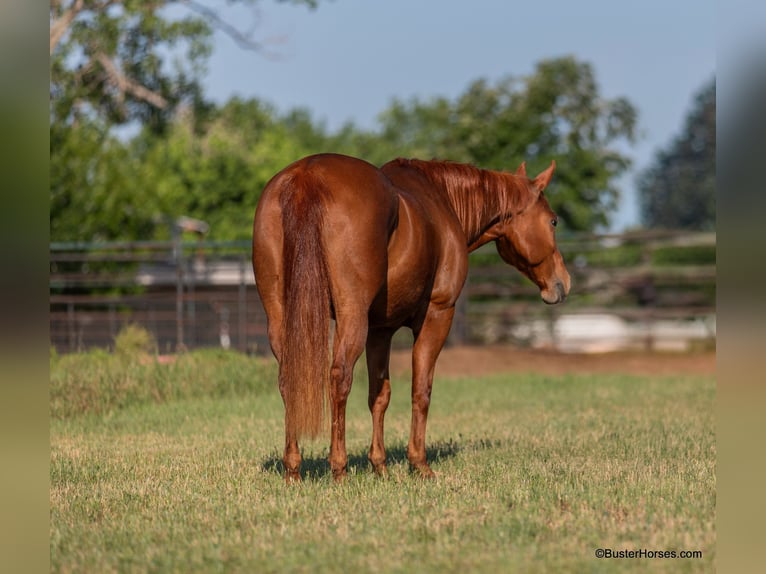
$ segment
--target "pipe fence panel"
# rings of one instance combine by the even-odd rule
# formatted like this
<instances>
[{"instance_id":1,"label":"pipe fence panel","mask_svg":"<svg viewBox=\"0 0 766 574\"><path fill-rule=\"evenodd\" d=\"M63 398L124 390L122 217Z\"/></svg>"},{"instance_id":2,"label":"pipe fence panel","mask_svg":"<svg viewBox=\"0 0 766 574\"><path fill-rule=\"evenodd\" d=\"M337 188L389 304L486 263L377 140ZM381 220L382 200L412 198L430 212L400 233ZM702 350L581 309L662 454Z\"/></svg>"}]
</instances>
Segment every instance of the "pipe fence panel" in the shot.
<instances>
[{"instance_id":1,"label":"pipe fence panel","mask_svg":"<svg viewBox=\"0 0 766 574\"><path fill-rule=\"evenodd\" d=\"M670 348L687 349L696 345L715 345L715 233L643 232L618 235L582 235L562 238L559 243L572 277L572 290L565 304L552 307L542 304L537 288L513 269L502 263L490 244L472 254L468 280L459 301L449 344L509 343L574 351L609 350L620 348ZM126 242L103 244L52 244L50 248L50 343L60 352L72 352L97 347L110 348L122 326L132 323L141 325L155 335L161 354L197 347L220 347L261 354L269 353L265 314L256 290L250 259L250 242ZM394 344L405 345L412 340L407 334L397 335Z\"/></svg>"}]
</instances>

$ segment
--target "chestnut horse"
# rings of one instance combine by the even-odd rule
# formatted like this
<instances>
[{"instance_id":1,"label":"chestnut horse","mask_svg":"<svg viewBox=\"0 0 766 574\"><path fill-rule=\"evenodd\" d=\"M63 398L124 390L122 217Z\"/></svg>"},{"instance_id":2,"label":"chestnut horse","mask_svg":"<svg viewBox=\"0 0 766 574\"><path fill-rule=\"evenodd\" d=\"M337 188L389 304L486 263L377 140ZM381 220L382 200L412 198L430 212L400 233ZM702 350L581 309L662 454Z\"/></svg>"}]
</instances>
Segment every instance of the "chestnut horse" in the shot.
<instances>
[{"instance_id":1,"label":"chestnut horse","mask_svg":"<svg viewBox=\"0 0 766 574\"><path fill-rule=\"evenodd\" d=\"M556 162L533 179L527 177L524 163L515 173L491 171L451 162L396 159L378 168L362 160L335 154L320 154L301 159L274 176L264 189L255 214L253 236L253 264L257 285L267 316L270 345L279 365L279 388L286 408L284 464L287 482L300 479L301 454L297 443L302 436L316 436L322 430L325 405L329 395L331 422L330 468L336 481L346 476L345 410L355 364L365 349L370 384L368 402L372 417L372 440L368 458L377 474L387 474L382 425L390 397L389 361L392 336L401 326L409 327L415 336L412 357L412 419L407 455L412 470L427 478L434 475L426 461L425 434L435 363L449 332L457 300L466 279L469 252L493 240L502 259L518 269L539 287L543 301L551 305L565 300L571 282L555 240L556 217L542 193L552 177ZM335 320L332 355L329 340L331 318Z\"/></svg>"}]
</instances>

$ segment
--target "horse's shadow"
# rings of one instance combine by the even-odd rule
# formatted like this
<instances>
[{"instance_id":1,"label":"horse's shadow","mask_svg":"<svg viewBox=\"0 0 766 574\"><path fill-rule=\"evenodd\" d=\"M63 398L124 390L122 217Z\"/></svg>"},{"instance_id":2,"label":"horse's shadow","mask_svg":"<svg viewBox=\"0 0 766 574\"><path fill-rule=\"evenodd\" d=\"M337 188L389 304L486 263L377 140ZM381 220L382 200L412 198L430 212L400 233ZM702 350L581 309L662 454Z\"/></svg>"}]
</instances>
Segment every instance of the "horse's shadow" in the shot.
<instances>
[{"instance_id":1,"label":"horse's shadow","mask_svg":"<svg viewBox=\"0 0 766 574\"><path fill-rule=\"evenodd\" d=\"M332 474L327 454L323 455L310 455L303 458L301 466L301 479L318 480ZM437 464L442 461L447 460L457 455L462 449L461 445L452 439L448 441L440 441L426 447L426 456L429 464ZM373 472L366 451L348 453L348 470L349 474ZM398 444L386 449L386 458L388 466L403 464L408 464L406 444ZM271 472L283 475L285 470L281 456L274 454L262 463L262 469L267 472Z\"/></svg>"}]
</instances>

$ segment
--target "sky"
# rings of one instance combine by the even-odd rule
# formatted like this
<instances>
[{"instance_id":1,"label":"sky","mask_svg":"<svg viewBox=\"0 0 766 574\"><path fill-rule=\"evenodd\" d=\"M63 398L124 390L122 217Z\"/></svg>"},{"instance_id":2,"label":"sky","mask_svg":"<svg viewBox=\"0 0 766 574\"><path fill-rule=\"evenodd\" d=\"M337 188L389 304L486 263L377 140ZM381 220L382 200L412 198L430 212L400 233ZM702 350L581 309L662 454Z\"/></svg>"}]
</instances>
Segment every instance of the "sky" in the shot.
<instances>
[{"instance_id":1,"label":"sky","mask_svg":"<svg viewBox=\"0 0 766 574\"><path fill-rule=\"evenodd\" d=\"M635 187L636 176L681 130L694 96L716 74L716 13L714 0L647 0L640 2L605 0L539 0L535 2L492 0L321 0L315 10L265 0L259 4L255 18L250 10L236 8L225 11L242 30L254 26L254 36L265 41L271 56L241 49L225 34L217 32L205 85L207 95L220 103L235 95L264 99L283 112L295 107L305 107L332 132L350 120L362 128L375 129L378 115L396 98L458 97L477 78L493 81L506 77L530 75L540 60L569 55L592 64L602 98L627 97L639 111L639 141L626 151L634 163L630 172L620 179L621 199L611 227L615 232L640 223Z\"/></svg>"}]
</instances>

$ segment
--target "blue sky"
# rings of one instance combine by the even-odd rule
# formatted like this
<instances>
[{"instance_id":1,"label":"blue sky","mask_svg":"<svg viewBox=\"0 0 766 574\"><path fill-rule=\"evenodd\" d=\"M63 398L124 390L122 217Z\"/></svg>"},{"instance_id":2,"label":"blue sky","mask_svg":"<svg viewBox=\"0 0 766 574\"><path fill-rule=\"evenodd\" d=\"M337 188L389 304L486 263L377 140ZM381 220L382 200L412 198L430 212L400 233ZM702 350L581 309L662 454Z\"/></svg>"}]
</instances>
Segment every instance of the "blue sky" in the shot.
<instances>
[{"instance_id":1,"label":"blue sky","mask_svg":"<svg viewBox=\"0 0 766 574\"><path fill-rule=\"evenodd\" d=\"M299 106L307 108L332 131L350 120L363 127L375 128L376 118L394 98L445 96L453 99L464 91L470 82L478 78L494 79L531 73L539 60L571 54L593 65L602 97L626 96L639 110L640 140L628 153L634 160L633 170L620 181L622 199L612 227L618 230L638 222L638 210L634 190L636 173L649 164L655 152L679 132L694 95L716 72L716 12L713 0L647 0L640 2L597 0L540 0L533 2L490 0L385 0L321 0L317 10L265 1L259 4L257 18L242 8L229 12L244 29L256 22L255 35L261 39L277 38L269 47L278 57L272 58L240 49L226 36L218 32L206 82L206 93L219 103L234 95L266 99L283 111Z\"/></svg>"}]
</instances>

